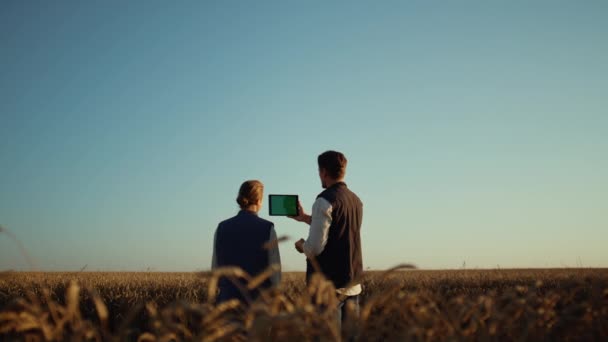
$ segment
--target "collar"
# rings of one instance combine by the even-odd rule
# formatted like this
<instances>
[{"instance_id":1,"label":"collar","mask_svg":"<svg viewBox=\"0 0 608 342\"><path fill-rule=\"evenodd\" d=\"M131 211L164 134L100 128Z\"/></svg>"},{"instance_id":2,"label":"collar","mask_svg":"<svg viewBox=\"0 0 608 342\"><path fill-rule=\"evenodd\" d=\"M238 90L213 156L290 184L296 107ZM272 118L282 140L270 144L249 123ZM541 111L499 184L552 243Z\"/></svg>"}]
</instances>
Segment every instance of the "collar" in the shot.
<instances>
[{"instance_id":1,"label":"collar","mask_svg":"<svg viewBox=\"0 0 608 342\"><path fill-rule=\"evenodd\" d=\"M327 188L329 189L330 188L338 187L342 186L347 187L346 183L344 181L340 181L335 183L331 186Z\"/></svg>"},{"instance_id":2,"label":"collar","mask_svg":"<svg viewBox=\"0 0 608 342\"><path fill-rule=\"evenodd\" d=\"M259 215L255 212L249 210L243 209L241 209L238 214L239 216L246 215L252 215L257 216Z\"/></svg>"}]
</instances>

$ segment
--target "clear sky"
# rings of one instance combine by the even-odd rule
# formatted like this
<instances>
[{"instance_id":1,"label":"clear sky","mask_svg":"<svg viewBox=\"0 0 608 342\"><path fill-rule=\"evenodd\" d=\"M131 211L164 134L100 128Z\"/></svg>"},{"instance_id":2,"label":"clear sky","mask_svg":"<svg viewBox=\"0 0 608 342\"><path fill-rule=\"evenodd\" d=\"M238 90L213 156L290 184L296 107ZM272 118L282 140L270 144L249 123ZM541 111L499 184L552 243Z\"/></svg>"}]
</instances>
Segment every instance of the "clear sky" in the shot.
<instances>
[{"instance_id":1,"label":"clear sky","mask_svg":"<svg viewBox=\"0 0 608 342\"><path fill-rule=\"evenodd\" d=\"M380 2L254 1L1 1L0 10L0 222L18 236L40 269L50 270L136 270L182 271L209 269L213 234L218 222L237 213L236 194L242 181L256 178L265 183L267 193L298 193L308 211L321 189L317 174L316 155L331 148L344 152L349 160L347 183L364 201L363 247L365 268L386 268L404 261L426 268L511 267L608 266L608 1L384 1ZM302 270L305 262L292 243L307 234L307 226L282 217L272 218L279 234L293 238L280 246L285 270ZM9 236L0 234L0 269L27 269L27 265ZM265 205L260 216L269 219Z\"/></svg>"}]
</instances>

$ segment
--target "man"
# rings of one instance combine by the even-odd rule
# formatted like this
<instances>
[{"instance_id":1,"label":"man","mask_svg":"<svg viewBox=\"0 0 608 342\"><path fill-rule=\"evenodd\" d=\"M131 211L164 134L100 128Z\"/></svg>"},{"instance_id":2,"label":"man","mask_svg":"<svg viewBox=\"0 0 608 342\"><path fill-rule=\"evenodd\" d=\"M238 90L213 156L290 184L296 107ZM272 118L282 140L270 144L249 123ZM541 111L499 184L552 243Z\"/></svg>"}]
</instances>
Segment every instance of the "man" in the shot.
<instances>
[{"instance_id":1,"label":"man","mask_svg":"<svg viewBox=\"0 0 608 342\"><path fill-rule=\"evenodd\" d=\"M333 283L340 298L339 314L343 322L347 305L353 305L357 316L359 311L359 295L363 289L358 281L363 271L360 231L362 220L363 205L358 196L350 190L344 182L347 163L347 159L342 153L334 151L327 151L318 156L319 175L322 186L325 190L319 194L313 205L311 216L305 213L299 203L299 215L291 218L310 225L308 238L297 241L295 245L298 252L306 254L307 260L307 281L315 270L310 260L315 260L324 276Z\"/></svg>"}]
</instances>

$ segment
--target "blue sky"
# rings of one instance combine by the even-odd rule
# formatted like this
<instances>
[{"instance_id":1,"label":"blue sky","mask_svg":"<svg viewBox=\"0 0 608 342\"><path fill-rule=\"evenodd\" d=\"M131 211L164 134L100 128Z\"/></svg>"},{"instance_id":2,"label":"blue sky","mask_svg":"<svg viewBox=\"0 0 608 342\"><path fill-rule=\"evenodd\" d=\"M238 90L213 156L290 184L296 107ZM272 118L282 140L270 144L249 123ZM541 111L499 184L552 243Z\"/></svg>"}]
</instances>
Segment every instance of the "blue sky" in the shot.
<instances>
[{"instance_id":1,"label":"blue sky","mask_svg":"<svg viewBox=\"0 0 608 342\"><path fill-rule=\"evenodd\" d=\"M315 156L328 149L342 150L349 159L347 183L364 201L363 247L365 268L386 268L404 261L426 268L504 267L608 266L608 157L608 7L604 1L354 2L261 2L145 1L65 2L2 1L0 9L0 222L18 236L40 269L51 270L135 270L184 271L209 268L213 233L218 222L235 214L237 189L243 180L259 179L266 184L266 193L297 193L308 210L320 190ZM307 234L307 226L284 218L272 218L279 234L293 238L280 246L285 270L303 270L304 262L292 243ZM0 235L0 270L28 268L14 243L5 235ZM265 206L260 216L268 218Z\"/></svg>"}]
</instances>

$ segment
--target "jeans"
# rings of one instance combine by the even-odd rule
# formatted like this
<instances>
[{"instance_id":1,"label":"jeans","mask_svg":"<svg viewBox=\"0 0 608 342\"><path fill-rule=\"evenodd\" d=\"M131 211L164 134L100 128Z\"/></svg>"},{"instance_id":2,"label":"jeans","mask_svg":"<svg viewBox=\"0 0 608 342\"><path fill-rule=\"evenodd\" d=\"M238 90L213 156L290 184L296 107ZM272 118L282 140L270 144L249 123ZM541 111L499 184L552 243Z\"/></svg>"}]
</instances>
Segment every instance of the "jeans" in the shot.
<instances>
[{"instance_id":1,"label":"jeans","mask_svg":"<svg viewBox=\"0 0 608 342\"><path fill-rule=\"evenodd\" d=\"M349 296L340 302L338 306L338 320L340 324L344 323L346 319L350 318L347 314L354 314L354 318L353 316L352 319L357 319L360 313L359 295ZM349 312L347 308L348 306L352 306L353 310Z\"/></svg>"},{"instance_id":2,"label":"jeans","mask_svg":"<svg viewBox=\"0 0 608 342\"><path fill-rule=\"evenodd\" d=\"M359 324L355 322L359 317L360 313L359 294L354 296L349 296L344 299L339 303L337 313L337 320L340 328L345 334L345 341L355 341L358 334L355 327ZM344 324L349 321L352 321L347 325Z\"/></svg>"}]
</instances>

